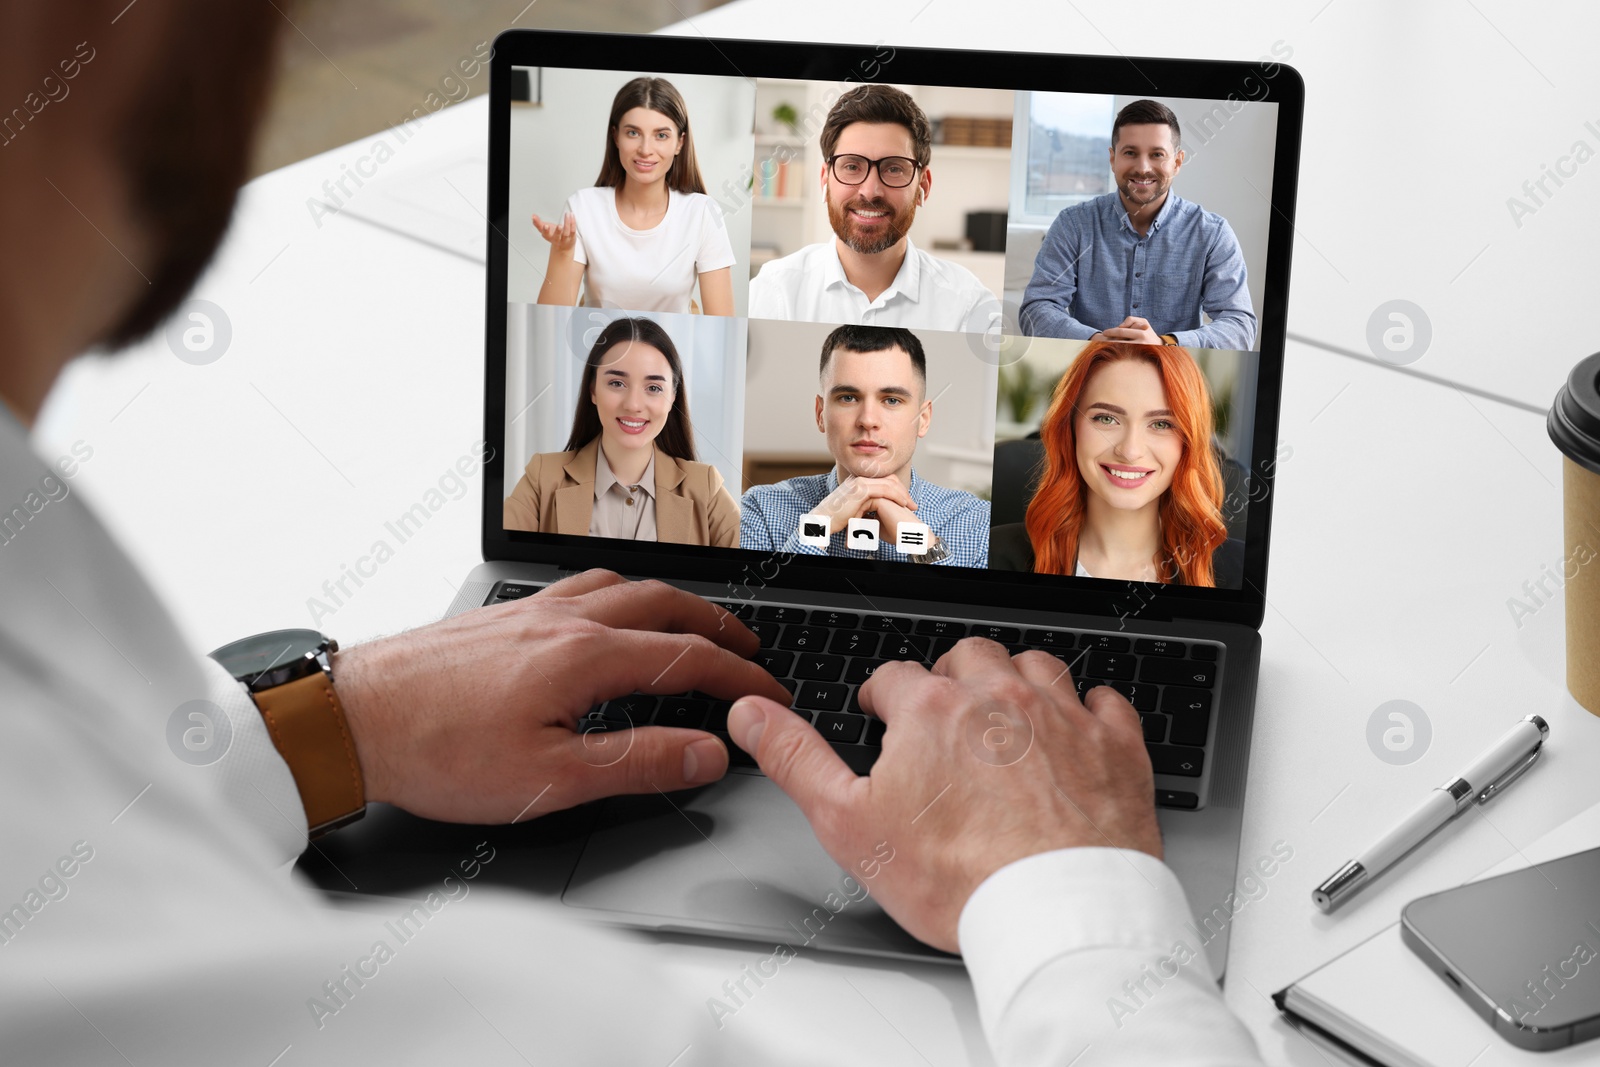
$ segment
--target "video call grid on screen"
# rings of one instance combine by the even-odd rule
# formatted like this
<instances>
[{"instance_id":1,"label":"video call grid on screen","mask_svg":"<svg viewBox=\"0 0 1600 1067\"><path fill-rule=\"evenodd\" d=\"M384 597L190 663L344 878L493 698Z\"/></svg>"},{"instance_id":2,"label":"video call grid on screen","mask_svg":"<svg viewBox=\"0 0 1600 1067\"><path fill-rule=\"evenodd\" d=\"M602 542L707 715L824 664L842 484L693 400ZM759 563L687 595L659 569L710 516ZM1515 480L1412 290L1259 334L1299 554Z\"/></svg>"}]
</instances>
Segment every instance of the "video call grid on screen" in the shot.
<instances>
[{"instance_id":1,"label":"video call grid on screen","mask_svg":"<svg viewBox=\"0 0 1600 1067\"><path fill-rule=\"evenodd\" d=\"M1279 67L1264 56L1242 91L1257 97L1054 91L890 82L894 49L860 47L859 74L844 79L735 77L668 71L516 66L507 121L505 245L503 457L494 491L511 500L542 457L536 497L560 491L547 460L568 450L586 357L607 323L626 316L656 323L676 348L693 435L702 491L685 490L701 519L657 534L687 558L744 560L756 553L852 571L932 572L884 542L872 550L847 548L857 531L840 531L815 563L783 535L800 533L832 470L853 468L816 415L821 343L838 325L905 325L924 355L923 398L931 403L923 435L909 439L916 486L956 519L932 531L945 543L940 575L1007 583L1029 574L1029 505L1045 480L1055 500L1078 468L1080 575L1097 515L1116 512L1089 499L1128 497L1129 487L1091 485L1095 458L1083 444L1050 458L1040 437L1055 389L1089 341L1044 335L1073 305L1052 292L1039 267L1063 210L1077 208L1075 258L1095 257L1092 209L1123 204L1118 182L1132 176L1143 189L1166 181L1173 209L1156 222L1177 225L1178 198L1198 207L1195 234L1216 257L1201 275L1227 275L1221 315L1213 319L1203 292L1199 319L1161 332L1191 332L1198 343L1177 346L1194 372L1172 380L1171 360L1150 368L1163 389L1188 393L1201 380L1203 404L1186 403L1191 421L1209 413L1207 492L1226 535L1205 578L1166 555L1167 571L1143 579L1238 590L1260 549L1249 529L1279 456L1256 445L1275 439L1277 376L1261 386L1262 350L1270 368L1281 358L1281 293L1267 291L1268 253L1287 255L1287 241L1272 232L1280 105L1265 92ZM875 196L855 204L903 225L923 281L874 304L856 291L858 312L836 297L844 260L830 248L849 235L849 199L830 205L821 140L837 102L866 82L869 69L895 90L889 111L845 126L834 148L917 155L921 132L927 162L893 172L904 189L889 188L880 162L866 166ZM690 150L701 196L676 186L666 213L679 227L621 216L617 191L599 185L609 141L644 160L639 172L621 171L623 188L658 169L670 148L663 184ZM1181 127L1181 160L1139 160L1121 173L1111 154L1111 124L1135 100L1166 107ZM557 241L535 227L534 214L545 224L621 227L625 244L602 232L583 246L582 280L569 293L544 293ZM651 547L585 532L526 507L503 526L511 543L598 544L625 551ZM1193 273L1168 267L1167 290L1194 287ZM900 141L851 140L852 127L899 135ZM1168 489L1166 497L1191 509L1198 494ZM1006 551L989 554L992 530L1001 530ZM1046 581L1083 586L1062 568ZM1117 453L1110 467L1148 466ZM634 298L608 303L608 286ZM1107 289L1103 269L1084 284ZM631 256L618 272L601 260ZM614 106L625 132L609 130ZM732 537L728 503L741 528ZM681 114L692 136L677 136Z\"/></svg>"}]
</instances>

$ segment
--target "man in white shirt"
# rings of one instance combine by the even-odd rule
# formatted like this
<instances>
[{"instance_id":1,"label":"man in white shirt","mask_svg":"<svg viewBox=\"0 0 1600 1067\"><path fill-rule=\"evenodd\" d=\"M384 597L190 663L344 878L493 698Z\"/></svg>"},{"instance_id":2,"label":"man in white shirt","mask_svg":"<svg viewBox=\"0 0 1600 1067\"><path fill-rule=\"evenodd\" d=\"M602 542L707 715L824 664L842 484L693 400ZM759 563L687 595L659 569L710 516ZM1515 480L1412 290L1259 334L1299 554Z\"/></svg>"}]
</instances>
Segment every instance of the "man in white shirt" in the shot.
<instances>
[{"instance_id":1,"label":"man in white shirt","mask_svg":"<svg viewBox=\"0 0 1600 1067\"><path fill-rule=\"evenodd\" d=\"M620 975L579 924L553 922L529 895L459 906L497 852L484 846L441 866L437 889L413 908L335 911L291 882L284 870L306 844L305 794L245 690L215 662L196 658L130 560L71 489L90 447L48 465L32 453L26 432L63 365L80 350L123 345L156 327L194 282L224 232L272 65L277 8L180 0L43 5L7 0L0 9L0 100L33 100L39 77L52 99L0 151L0 603L0 1029L7 1063L508 1063L507 1045L527 1062L636 1062L646 1036L664 1040L660 1063L700 1047L688 1062L760 1062L760 1051L704 1037L704 1009L643 963ZM700 731L641 727L626 758L601 767L585 758L575 719L600 699L638 690L744 696L730 713L731 734L805 810L830 854L849 867L880 839L896 848L871 885L883 906L918 938L965 954L985 1030L1002 1064L1119 1063L1255 1063L1251 1039L1224 1007L1202 955L1153 984L1145 971L1170 957L1189 910L1160 853L1150 773L1135 712L1107 688L1079 703L1051 657L968 640L928 671L905 662L882 668L861 697L888 725L890 739L871 778L853 777L818 735L778 702L787 694L750 661L756 638L706 602L665 585L587 571L534 596L335 653L332 670L366 795L435 820L510 823L611 793L669 791L722 776L726 751ZM1032 738L1028 756L1002 767L976 757L970 738L993 738L999 717ZM215 762L194 758L199 724L230 739ZM1107 1011L1130 981L1149 995L1131 1019ZM116 47L87 45L115 21ZM82 77L65 108L57 87Z\"/></svg>"},{"instance_id":2,"label":"man in white shirt","mask_svg":"<svg viewBox=\"0 0 1600 1067\"><path fill-rule=\"evenodd\" d=\"M916 248L908 236L918 208L926 202L932 189L931 129L926 115L909 95L891 86L866 83L842 95L830 111L819 137L824 160L819 177L834 238L767 263L749 285L749 315L754 318L887 326L982 333L999 328L1001 309L998 299L969 270Z\"/></svg>"}]
</instances>

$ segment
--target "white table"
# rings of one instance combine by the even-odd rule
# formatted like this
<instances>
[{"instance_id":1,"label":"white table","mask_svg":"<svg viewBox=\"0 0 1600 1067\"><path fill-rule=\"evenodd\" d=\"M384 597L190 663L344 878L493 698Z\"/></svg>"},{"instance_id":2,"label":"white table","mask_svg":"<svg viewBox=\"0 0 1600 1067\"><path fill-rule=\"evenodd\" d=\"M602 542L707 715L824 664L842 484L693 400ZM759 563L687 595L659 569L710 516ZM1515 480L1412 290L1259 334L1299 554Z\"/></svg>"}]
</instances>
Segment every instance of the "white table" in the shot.
<instances>
[{"instance_id":1,"label":"white table","mask_svg":"<svg viewBox=\"0 0 1600 1067\"><path fill-rule=\"evenodd\" d=\"M1257 725L1240 861L1250 862L1283 840L1295 854L1235 919L1226 999L1248 1022L1269 1061L1321 1066L1323 1058L1281 1022L1265 996L1392 921L1405 900L1468 878L1593 802L1600 724L1565 693L1560 599L1516 626L1506 602L1559 557L1559 457L1545 435L1542 412L1571 363L1590 350L1570 312L1592 286L1596 167L1585 167L1548 207L1513 230L1503 200L1581 131L1599 77L1579 51L1593 35L1589 11L1551 15L1482 1L1453 15L1356 3L1232 6L1196 25L1181 4L1139 9L1006 3L982 21L951 0L868 6L814 3L803 26L769 0L747 0L694 19L694 29L726 36L766 36L778 24L815 37L1004 48L1020 41L1067 50L1255 58L1280 39L1292 43L1310 98L1290 322L1291 342L1281 438L1294 452L1280 467ZM312 624L308 604L474 445L481 431L483 272L470 256L448 251L447 219L424 242L357 220L365 189L343 214L315 222L305 202L376 142L377 136L264 176L246 189L235 230L196 294L224 308L234 332L227 354L208 367L182 364L160 339L112 361L76 363L51 399L36 436L48 456L82 438L96 450L76 481L164 591L197 649L269 627ZM955 970L811 955L721 1032L696 1019L682 1064L728 1062L763 1047L770 1062L988 1063L967 983ZM1470 814L1330 919L1312 910L1308 891L1407 805L1530 711L1551 721L1553 741L1541 766L1486 810ZM476 478L319 626L349 642L434 619L477 556ZM563 943L669 979L664 997L692 1014L723 979L764 954L761 947L615 931L556 912ZM436 116L383 167L378 185L466 174L483 152L480 101ZM1320 345L1362 352L1368 311L1391 296L1415 300L1433 317L1436 347L1413 367L1471 391L1332 353ZM1364 725L1377 705L1400 697L1421 706L1432 722L1432 745L1416 763L1392 767L1369 752ZM1559 312L1550 326L1529 330L1527 307ZM640 1034L641 1061L672 1058ZM1538 64L1538 72L1487 23L1485 15ZM608 1005L631 995L622 978Z\"/></svg>"}]
</instances>

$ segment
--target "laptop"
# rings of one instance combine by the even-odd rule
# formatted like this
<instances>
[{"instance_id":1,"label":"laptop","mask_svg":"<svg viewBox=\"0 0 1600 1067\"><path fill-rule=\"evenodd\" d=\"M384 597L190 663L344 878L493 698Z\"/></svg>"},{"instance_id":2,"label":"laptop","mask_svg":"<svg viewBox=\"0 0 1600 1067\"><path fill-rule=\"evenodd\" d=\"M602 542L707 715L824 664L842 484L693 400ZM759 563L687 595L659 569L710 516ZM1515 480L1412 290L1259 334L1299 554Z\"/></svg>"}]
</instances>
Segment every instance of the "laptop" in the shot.
<instances>
[{"instance_id":1,"label":"laptop","mask_svg":"<svg viewBox=\"0 0 1600 1067\"><path fill-rule=\"evenodd\" d=\"M663 580L717 603L760 636L758 660L794 694L794 705L857 773L869 774L886 730L858 701L876 665L900 658L928 664L969 635L1057 655L1079 690L1112 684L1138 708L1153 766L1166 859L1184 885L1213 968L1226 967L1265 601L1278 427L1303 96L1300 78L1276 53L1248 63L512 30L495 41L490 88L483 560L461 584L450 614L522 597L588 567ZM580 728L609 740L646 723L706 728L729 744L726 779L695 791L604 801L561 896L587 916L642 928L903 958L955 960L905 935L824 852L795 807L726 736L727 702L699 692L662 697L620 693L585 716ZM1184 470L1210 508L1209 565L1164 539L1159 574L1121 571L1099 533L1116 507L1161 519ZM1094 342L1068 336L1110 300L1201 309L1150 354L1074 374ZM919 523L886 504L829 533L820 510L866 451L904 459ZM1069 457L1049 426L1072 418L1114 366L1183 400L1162 420L1103 404ZM830 115L875 93L873 104L927 120L856 122L909 139L911 156L878 155L844 125L824 157ZM1111 161L1113 123L1131 113L1119 144L1151 126L1152 104L1177 117L1182 161L1144 145L1131 165ZM850 271L887 217L909 237L904 260L887 290ZM900 399L929 414L924 426L859 427L898 418L889 385L840 385L843 367L917 378ZM666 443L675 408L649 407L645 382L668 377L692 415L692 446ZM1045 519L1076 483L1080 529L1074 567ZM1166 180L1170 204L1137 236L1115 210ZM653 440L655 483L627 468L640 432ZM639 407L599 409L599 384L640 393ZM651 181L668 183L665 214L649 215ZM653 360L619 375L623 351ZM1142 482L1172 482L1137 504ZM1076 378L1074 403L1056 402Z\"/></svg>"}]
</instances>

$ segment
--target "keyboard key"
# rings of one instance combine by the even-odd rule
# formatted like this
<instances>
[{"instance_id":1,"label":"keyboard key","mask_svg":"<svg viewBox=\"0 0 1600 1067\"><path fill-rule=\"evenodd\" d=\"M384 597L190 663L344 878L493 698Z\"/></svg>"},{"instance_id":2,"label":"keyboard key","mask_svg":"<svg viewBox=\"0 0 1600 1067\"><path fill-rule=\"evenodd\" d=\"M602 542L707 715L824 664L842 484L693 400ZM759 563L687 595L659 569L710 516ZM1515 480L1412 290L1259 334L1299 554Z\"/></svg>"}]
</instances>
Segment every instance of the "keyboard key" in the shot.
<instances>
[{"instance_id":1,"label":"keyboard key","mask_svg":"<svg viewBox=\"0 0 1600 1067\"><path fill-rule=\"evenodd\" d=\"M1147 748L1155 773L1181 776L1196 777L1200 776L1203 766L1204 752L1200 749L1167 745L1149 744Z\"/></svg>"},{"instance_id":2,"label":"keyboard key","mask_svg":"<svg viewBox=\"0 0 1600 1067\"><path fill-rule=\"evenodd\" d=\"M1155 712L1157 708L1159 688L1154 685L1123 681L1114 681L1109 684L1127 699L1138 712Z\"/></svg>"},{"instance_id":3,"label":"keyboard key","mask_svg":"<svg viewBox=\"0 0 1600 1067\"><path fill-rule=\"evenodd\" d=\"M789 677L796 656L795 652L772 649L760 649L753 658L754 662L761 666L776 678L780 679Z\"/></svg>"},{"instance_id":4,"label":"keyboard key","mask_svg":"<svg viewBox=\"0 0 1600 1067\"><path fill-rule=\"evenodd\" d=\"M601 710L601 717L611 722L628 723L635 725L642 725L648 723L657 706L658 698L654 696L639 694L609 700Z\"/></svg>"},{"instance_id":5,"label":"keyboard key","mask_svg":"<svg viewBox=\"0 0 1600 1067\"><path fill-rule=\"evenodd\" d=\"M1162 692L1160 710L1169 714L1176 714L1200 712L1210 712L1213 694L1207 690L1168 686Z\"/></svg>"},{"instance_id":6,"label":"keyboard key","mask_svg":"<svg viewBox=\"0 0 1600 1067\"><path fill-rule=\"evenodd\" d=\"M495 591L495 600L504 601L525 598L538 592L544 586L535 584L524 583L502 582Z\"/></svg>"},{"instance_id":7,"label":"keyboard key","mask_svg":"<svg viewBox=\"0 0 1600 1067\"><path fill-rule=\"evenodd\" d=\"M903 617L869 614L864 617L862 627L868 631L907 634L912 632L913 623L911 619Z\"/></svg>"},{"instance_id":8,"label":"keyboard key","mask_svg":"<svg viewBox=\"0 0 1600 1067\"><path fill-rule=\"evenodd\" d=\"M848 696L848 686L843 684L808 680L801 682L793 703L794 708L831 712L839 712L843 710Z\"/></svg>"},{"instance_id":9,"label":"keyboard key","mask_svg":"<svg viewBox=\"0 0 1600 1067\"><path fill-rule=\"evenodd\" d=\"M986 624L975 624L970 629L969 636L980 637L1003 644L1017 643L1022 640L1020 630L1014 627Z\"/></svg>"},{"instance_id":10,"label":"keyboard key","mask_svg":"<svg viewBox=\"0 0 1600 1067\"><path fill-rule=\"evenodd\" d=\"M1083 671L1084 675L1091 678L1109 680L1133 680L1137 659L1130 654L1122 654L1099 651L1091 651Z\"/></svg>"},{"instance_id":11,"label":"keyboard key","mask_svg":"<svg viewBox=\"0 0 1600 1067\"><path fill-rule=\"evenodd\" d=\"M1051 649L1076 647L1078 635L1069 631L1038 629L1030 629L1025 632L1023 640L1028 644L1035 647Z\"/></svg>"},{"instance_id":12,"label":"keyboard key","mask_svg":"<svg viewBox=\"0 0 1600 1067\"><path fill-rule=\"evenodd\" d=\"M956 637L942 637L934 639L928 657L930 661L936 661L948 652L954 649L961 639Z\"/></svg>"},{"instance_id":13,"label":"keyboard key","mask_svg":"<svg viewBox=\"0 0 1600 1067\"><path fill-rule=\"evenodd\" d=\"M797 679L803 679L827 681L837 681L843 673L845 665L845 657L825 654L801 653L795 666L793 676Z\"/></svg>"},{"instance_id":14,"label":"keyboard key","mask_svg":"<svg viewBox=\"0 0 1600 1067\"><path fill-rule=\"evenodd\" d=\"M866 727L864 743L873 746L880 746L887 728L886 724L880 719L873 717L866 719Z\"/></svg>"},{"instance_id":15,"label":"keyboard key","mask_svg":"<svg viewBox=\"0 0 1600 1067\"><path fill-rule=\"evenodd\" d=\"M831 632L823 627L804 625L789 625L784 628L778 642L778 647L800 651L821 651L826 648Z\"/></svg>"},{"instance_id":16,"label":"keyboard key","mask_svg":"<svg viewBox=\"0 0 1600 1067\"><path fill-rule=\"evenodd\" d=\"M1210 716L1209 710L1185 713L1174 716L1170 740L1173 744L1184 745L1203 746L1206 742Z\"/></svg>"},{"instance_id":17,"label":"keyboard key","mask_svg":"<svg viewBox=\"0 0 1600 1067\"><path fill-rule=\"evenodd\" d=\"M845 682L858 685L865 682L880 665L881 661L860 658L849 661L844 678Z\"/></svg>"},{"instance_id":18,"label":"keyboard key","mask_svg":"<svg viewBox=\"0 0 1600 1067\"><path fill-rule=\"evenodd\" d=\"M751 620L755 614L755 606L747 601L719 601L714 604L722 608L742 621Z\"/></svg>"},{"instance_id":19,"label":"keyboard key","mask_svg":"<svg viewBox=\"0 0 1600 1067\"><path fill-rule=\"evenodd\" d=\"M757 608L756 616L758 620L782 623L802 623L806 621L807 612L805 608L771 605L762 605Z\"/></svg>"},{"instance_id":20,"label":"keyboard key","mask_svg":"<svg viewBox=\"0 0 1600 1067\"><path fill-rule=\"evenodd\" d=\"M754 768L758 766L753 756L743 750L723 731L715 735L721 740L728 751L729 763L730 768L742 767L747 768Z\"/></svg>"},{"instance_id":21,"label":"keyboard key","mask_svg":"<svg viewBox=\"0 0 1600 1067\"><path fill-rule=\"evenodd\" d=\"M834 629L854 629L860 625L860 619L859 614L834 611L825 609L818 609L811 612L808 620L810 624L824 626Z\"/></svg>"},{"instance_id":22,"label":"keyboard key","mask_svg":"<svg viewBox=\"0 0 1600 1067\"><path fill-rule=\"evenodd\" d=\"M1219 646L1208 644L1195 643L1191 648L1189 654L1192 659L1213 662L1219 658Z\"/></svg>"},{"instance_id":23,"label":"keyboard key","mask_svg":"<svg viewBox=\"0 0 1600 1067\"><path fill-rule=\"evenodd\" d=\"M663 700L654 720L654 725L701 729L705 723L709 706L705 701L684 697L668 697Z\"/></svg>"},{"instance_id":24,"label":"keyboard key","mask_svg":"<svg viewBox=\"0 0 1600 1067\"><path fill-rule=\"evenodd\" d=\"M915 631L919 635L934 637L952 637L959 638L967 635L967 629L966 624L952 620L930 619L925 619L917 621Z\"/></svg>"},{"instance_id":25,"label":"keyboard key","mask_svg":"<svg viewBox=\"0 0 1600 1067\"><path fill-rule=\"evenodd\" d=\"M834 633L828 647L829 653L851 656L872 656L876 654L880 638L879 634L873 632L860 630L843 630Z\"/></svg>"},{"instance_id":26,"label":"keyboard key","mask_svg":"<svg viewBox=\"0 0 1600 1067\"><path fill-rule=\"evenodd\" d=\"M762 648L771 648L775 646L780 628L777 623L766 621L753 621L745 621L746 626L758 637Z\"/></svg>"},{"instance_id":27,"label":"keyboard key","mask_svg":"<svg viewBox=\"0 0 1600 1067\"><path fill-rule=\"evenodd\" d=\"M1156 789L1156 805L1163 807L1190 810L1198 809L1198 796L1190 792Z\"/></svg>"},{"instance_id":28,"label":"keyboard key","mask_svg":"<svg viewBox=\"0 0 1600 1067\"><path fill-rule=\"evenodd\" d=\"M726 732L728 713L732 705L732 701L724 699L715 699L708 702L708 710L706 720L703 728L707 730ZM730 749L738 746L730 744Z\"/></svg>"},{"instance_id":29,"label":"keyboard key","mask_svg":"<svg viewBox=\"0 0 1600 1067\"><path fill-rule=\"evenodd\" d=\"M868 775L881 752L881 747L856 744L835 743L831 745L834 751L851 770L860 776Z\"/></svg>"},{"instance_id":30,"label":"keyboard key","mask_svg":"<svg viewBox=\"0 0 1600 1067\"><path fill-rule=\"evenodd\" d=\"M1143 732L1143 737L1146 742L1161 742L1165 740L1166 728L1167 721L1165 716L1158 714L1140 714L1140 720Z\"/></svg>"},{"instance_id":31,"label":"keyboard key","mask_svg":"<svg viewBox=\"0 0 1600 1067\"><path fill-rule=\"evenodd\" d=\"M1083 634L1080 640L1080 647L1099 651L1119 653L1127 653L1130 648L1130 642L1128 638L1119 636L1102 634Z\"/></svg>"},{"instance_id":32,"label":"keyboard key","mask_svg":"<svg viewBox=\"0 0 1600 1067\"><path fill-rule=\"evenodd\" d=\"M790 710L795 714L800 717L808 723L812 722L812 711L801 707L791 707Z\"/></svg>"},{"instance_id":33,"label":"keyboard key","mask_svg":"<svg viewBox=\"0 0 1600 1067\"><path fill-rule=\"evenodd\" d=\"M856 686L852 691L846 707L846 711L851 713L864 715L867 714L860 703L860 689Z\"/></svg>"},{"instance_id":34,"label":"keyboard key","mask_svg":"<svg viewBox=\"0 0 1600 1067\"><path fill-rule=\"evenodd\" d=\"M1148 658L1142 661L1139 677L1141 681L1163 684L1212 687L1216 672L1216 665L1192 660L1172 660L1157 658Z\"/></svg>"},{"instance_id":35,"label":"keyboard key","mask_svg":"<svg viewBox=\"0 0 1600 1067\"><path fill-rule=\"evenodd\" d=\"M878 655L884 660L908 660L923 661L927 659L929 645L927 637L896 636L892 634L886 638Z\"/></svg>"},{"instance_id":36,"label":"keyboard key","mask_svg":"<svg viewBox=\"0 0 1600 1067\"><path fill-rule=\"evenodd\" d=\"M1134 651L1142 655L1156 655L1182 658L1185 654L1186 646L1183 642L1162 639L1137 639L1134 645Z\"/></svg>"},{"instance_id":37,"label":"keyboard key","mask_svg":"<svg viewBox=\"0 0 1600 1067\"><path fill-rule=\"evenodd\" d=\"M817 716L815 727L827 740L838 743L849 744L859 741L865 729L865 719L859 716L831 713L822 713Z\"/></svg>"}]
</instances>

